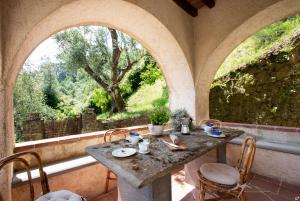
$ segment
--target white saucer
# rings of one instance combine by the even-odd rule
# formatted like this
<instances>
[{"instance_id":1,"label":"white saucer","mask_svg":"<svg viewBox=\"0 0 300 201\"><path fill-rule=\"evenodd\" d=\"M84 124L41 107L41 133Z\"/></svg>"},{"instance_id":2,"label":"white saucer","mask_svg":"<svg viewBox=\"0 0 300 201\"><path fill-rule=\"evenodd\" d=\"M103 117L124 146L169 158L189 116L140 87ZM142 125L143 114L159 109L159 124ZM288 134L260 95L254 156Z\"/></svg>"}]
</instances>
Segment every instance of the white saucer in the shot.
<instances>
[{"instance_id":1,"label":"white saucer","mask_svg":"<svg viewBox=\"0 0 300 201\"><path fill-rule=\"evenodd\" d=\"M214 135L210 133L212 132L207 132L207 134L208 136L218 138L223 138L227 136L223 133L219 135Z\"/></svg>"},{"instance_id":2,"label":"white saucer","mask_svg":"<svg viewBox=\"0 0 300 201\"><path fill-rule=\"evenodd\" d=\"M136 153L136 149L132 148L120 148L116 149L112 151L112 155L115 157L127 157L135 154Z\"/></svg>"},{"instance_id":3,"label":"white saucer","mask_svg":"<svg viewBox=\"0 0 300 201\"><path fill-rule=\"evenodd\" d=\"M138 149L138 153L142 154L146 154L150 153L150 150L149 150L146 152L142 152L139 150Z\"/></svg>"}]
</instances>

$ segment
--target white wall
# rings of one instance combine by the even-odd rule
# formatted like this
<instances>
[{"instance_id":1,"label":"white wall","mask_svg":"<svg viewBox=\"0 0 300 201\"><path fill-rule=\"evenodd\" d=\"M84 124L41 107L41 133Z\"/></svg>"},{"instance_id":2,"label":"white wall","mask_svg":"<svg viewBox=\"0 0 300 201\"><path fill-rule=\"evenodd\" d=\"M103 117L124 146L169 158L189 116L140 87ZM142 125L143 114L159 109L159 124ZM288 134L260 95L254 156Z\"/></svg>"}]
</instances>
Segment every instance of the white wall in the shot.
<instances>
[{"instance_id":1,"label":"white wall","mask_svg":"<svg viewBox=\"0 0 300 201\"><path fill-rule=\"evenodd\" d=\"M2 74L3 69L2 48L2 40L0 40L0 158L1 158L7 155L11 150L7 149L7 141L5 129L5 101L4 99L5 95L3 79ZM5 200L9 200L10 198L10 190L9 176L10 176L9 172L9 168L6 168L1 171L0 172L0 179L1 177L0 184L1 188L0 189L0 201L1 199ZM0 13L0 39L2 39L2 16ZM2 7L2 3L0 0L0 10Z\"/></svg>"},{"instance_id":2,"label":"white wall","mask_svg":"<svg viewBox=\"0 0 300 201\"><path fill-rule=\"evenodd\" d=\"M3 73L4 87L0 94L0 101L4 102L0 107L0 123L5 121L6 130L0 131L0 140L6 144L2 151L2 156L12 153L14 145L13 104L13 88L19 72L24 62L36 46L51 35L67 27L83 25L100 25L109 26L118 29L127 33L135 38L145 46L156 59L161 67L166 79L170 94L170 109L185 108L195 117L195 94L193 78L193 33L192 18L171 1L149 0L61 0L50 1L30 0L10 0L5 2L2 6L3 26L2 34L3 63L2 67Z\"/></svg>"}]
</instances>

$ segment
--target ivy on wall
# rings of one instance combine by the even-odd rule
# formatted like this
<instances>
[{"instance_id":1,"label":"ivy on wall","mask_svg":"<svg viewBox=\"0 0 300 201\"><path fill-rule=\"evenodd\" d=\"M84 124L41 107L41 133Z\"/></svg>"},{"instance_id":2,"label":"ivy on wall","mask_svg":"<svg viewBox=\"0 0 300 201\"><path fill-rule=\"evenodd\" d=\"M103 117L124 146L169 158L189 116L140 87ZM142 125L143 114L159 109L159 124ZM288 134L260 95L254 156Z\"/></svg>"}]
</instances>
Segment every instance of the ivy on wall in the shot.
<instances>
[{"instance_id":1,"label":"ivy on wall","mask_svg":"<svg viewBox=\"0 0 300 201\"><path fill-rule=\"evenodd\" d=\"M289 126L294 126L298 127L300 124L300 45L298 45L291 51L274 51L265 55L257 63L246 65L215 80L212 85L210 93L210 118L219 119L223 121L232 122Z\"/></svg>"}]
</instances>

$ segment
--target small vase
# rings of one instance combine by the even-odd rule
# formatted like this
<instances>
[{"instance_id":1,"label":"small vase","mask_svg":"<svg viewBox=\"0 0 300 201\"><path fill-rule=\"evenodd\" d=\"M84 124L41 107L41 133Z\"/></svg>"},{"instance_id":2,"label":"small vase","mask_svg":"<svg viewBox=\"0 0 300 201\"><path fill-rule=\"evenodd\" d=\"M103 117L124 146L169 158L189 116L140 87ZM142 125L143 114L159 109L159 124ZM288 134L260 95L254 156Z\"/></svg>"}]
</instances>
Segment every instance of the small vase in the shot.
<instances>
[{"instance_id":1,"label":"small vase","mask_svg":"<svg viewBox=\"0 0 300 201\"><path fill-rule=\"evenodd\" d=\"M148 126L149 132L153 135L161 135L163 132L164 126L162 125L155 125L149 124Z\"/></svg>"}]
</instances>

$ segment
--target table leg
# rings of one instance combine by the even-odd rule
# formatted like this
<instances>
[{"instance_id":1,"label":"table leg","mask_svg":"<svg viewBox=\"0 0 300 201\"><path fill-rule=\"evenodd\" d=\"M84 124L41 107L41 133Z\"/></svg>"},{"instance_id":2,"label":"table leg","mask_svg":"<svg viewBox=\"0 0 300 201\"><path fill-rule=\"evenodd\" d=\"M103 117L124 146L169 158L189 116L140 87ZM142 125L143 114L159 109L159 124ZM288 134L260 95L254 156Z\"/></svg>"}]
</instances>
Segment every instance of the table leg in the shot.
<instances>
[{"instance_id":1,"label":"table leg","mask_svg":"<svg viewBox=\"0 0 300 201\"><path fill-rule=\"evenodd\" d=\"M226 144L223 144L217 147L217 162L220 163L225 163L226 165Z\"/></svg>"},{"instance_id":2,"label":"table leg","mask_svg":"<svg viewBox=\"0 0 300 201\"><path fill-rule=\"evenodd\" d=\"M169 174L165 176L157 179L151 183L139 189L131 186L125 179L119 178L118 179L118 201L170 201L172 200L171 189L171 175Z\"/></svg>"}]
</instances>

